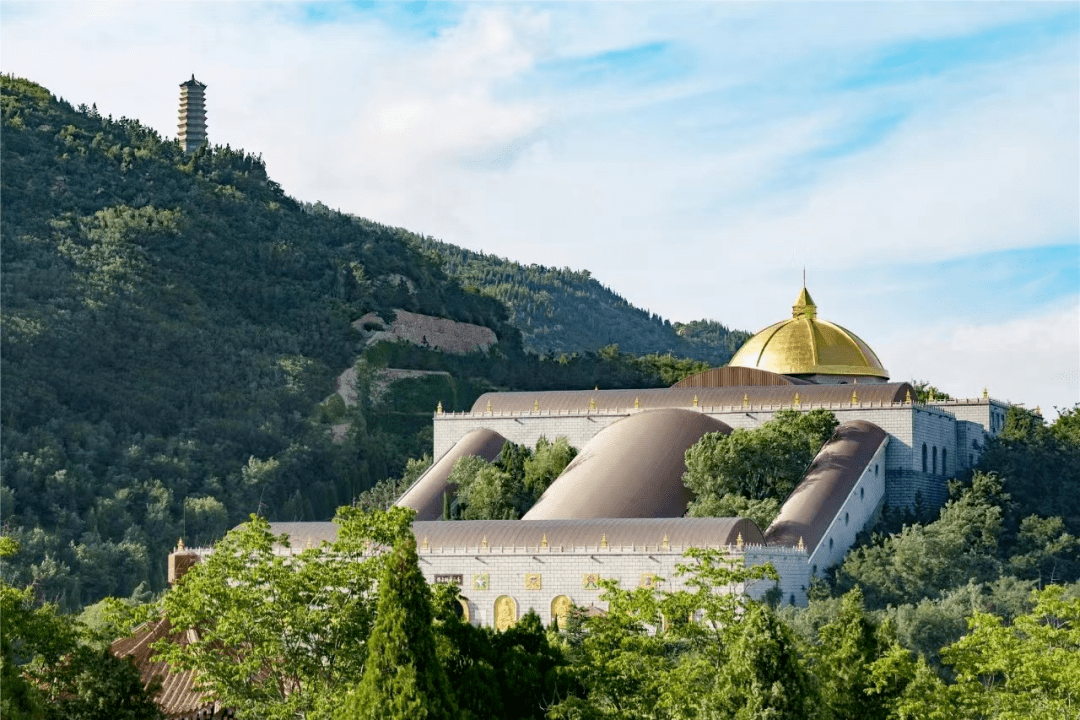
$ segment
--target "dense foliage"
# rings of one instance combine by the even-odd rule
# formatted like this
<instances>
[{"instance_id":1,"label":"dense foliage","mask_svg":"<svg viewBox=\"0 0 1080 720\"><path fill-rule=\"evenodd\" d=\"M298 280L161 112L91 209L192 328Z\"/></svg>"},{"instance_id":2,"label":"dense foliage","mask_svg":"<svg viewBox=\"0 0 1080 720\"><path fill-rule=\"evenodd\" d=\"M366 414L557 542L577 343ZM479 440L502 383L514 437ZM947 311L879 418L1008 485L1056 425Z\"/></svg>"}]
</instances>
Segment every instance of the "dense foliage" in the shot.
<instances>
[{"instance_id":1,"label":"dense foliage","mask_svg":"<svg viewBox=\"0 0 1080 720\"><path fill-rule=\"evenodd\" d=\"M819 409L804 413L794 410L779 410L769 421L754 429L737 429L729 434L708 433L686 451L686 471L683 481L696 497L688 512L693 517L748 517L765 529L778 513L781 505L807 471L813 459L839 424L832 412Z\"/></svg>"},{"instance_id":2,"label":"dense foliage","mask_svg":"<svg viewBox=\"0 0 1080 720\"><path fill-rule=\"evenodd\" d=\"M534 449L506 441L498 458L492 464L478 457L469 456L458 459L447 479L447 484L457 489L452 496L446 495L444 520L474 520L517 519L524 515L576 456L577 450L569 445L566 437L559 437L553 444L541 436Z\"/></svg>"},{"instance_id":3,"label":"dense foliage","mask_svg":"<svg viewBox=\"0 0 1080 720\"><path fill-rule=\"evenodd\" d=\"M108 595L128 596L143 583L164 587L166 554L181 536L190 545L211 544L252 512L279 520L323 520L378 482L404 474L409 460L431 450L431 413L440 400L448 410L464 410L487 389L664 386L708 365L667 356L636 358L613 347L593 354L570 344L558 358L527 354L500 300L463 289L411 233L296 202L283 194L258 157L227 147L204 147L190 155L135 120L104 118L93 109L75 108L32 82L5 76L0 84L3 123L0 249L0 325L1 499L5 533L20 541L22 552L3 562L3 576L70 611ZM454 356L427 348L385 343L366 348L364 330L350 324L370 311L390 319L396 307L493 328L500 342L489 352ZM361 357L359 405L349 409L333 394L334 378ZM377 371L386 367L447 370L449 374L404 380L379 393Z\"/></svg>"},{"instance_id":4,"label":"dense foliage","mask_svg":"<svg viewBox=\"0 0 1080 720\"><path fill-rule=\"evenodd\" d=\"M104 646L103 638L84 625L60 614L55 604L42 604L37 601L31 588L15 588L0 579L0 717L21 720L156 720L162 716L152 700L155 687L145 688L139 671L130 660L117 659ZM18 554L18 543L4 536L0 541L0 558Z\"/></svg>"}]
</instances>

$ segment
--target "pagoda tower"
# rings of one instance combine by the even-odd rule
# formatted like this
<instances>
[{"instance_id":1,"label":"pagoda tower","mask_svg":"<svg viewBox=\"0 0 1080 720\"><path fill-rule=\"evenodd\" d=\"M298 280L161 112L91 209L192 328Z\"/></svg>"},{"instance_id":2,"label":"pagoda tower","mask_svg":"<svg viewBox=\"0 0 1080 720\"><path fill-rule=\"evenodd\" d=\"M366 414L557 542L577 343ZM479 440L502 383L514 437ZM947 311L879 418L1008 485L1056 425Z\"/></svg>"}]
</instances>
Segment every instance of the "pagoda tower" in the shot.
<instances>
[{"instance_id":1,"label":"pagoda tower","mask_svg":"<svg viewBox=\"0 0 1080 720\"><path fill-rule=\"evenodd\" d=\"M186 153L191 153L207 141L205 102L205 92L206 85L197 81L192 74L191 79L181 84L178 137Z\"/></svg>"}]
</instances>

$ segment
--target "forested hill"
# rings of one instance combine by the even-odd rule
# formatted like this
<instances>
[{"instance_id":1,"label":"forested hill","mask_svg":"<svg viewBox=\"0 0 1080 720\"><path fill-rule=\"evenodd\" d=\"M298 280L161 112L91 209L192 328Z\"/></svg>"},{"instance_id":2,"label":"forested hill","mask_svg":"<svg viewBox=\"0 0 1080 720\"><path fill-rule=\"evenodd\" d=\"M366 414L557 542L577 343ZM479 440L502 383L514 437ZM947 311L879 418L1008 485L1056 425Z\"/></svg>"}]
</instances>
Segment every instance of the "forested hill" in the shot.
<instances>
[{"instance_id":1,"label":"forested hill","mask_svg":"<svg viewBox=\"0 0 1080 720\"><path fill-rule=\"evenodd\" d=\"M593 350L613 343L633 354L666 353L707 361L714 366L724 365L749 337L747 332L730 330L718 322L707 320L674 324L654 313L634 307L625 299L593 278L588 270L577 271L536 265L523 265L500 257L478 253L426 237L413 241L419 248L437 257L445 271L464 285L503 302L510 311L510 321L522 332L527 347L543 354Z\"/></svg>"},{"instance_id":2,"label":"forested hill","mask_svg":"<svg viewBox=\"0 0 1080 720\"><path fill-rule=\"evenodd\" d=\"M22 544L16 560L3 563L4 578L72 608L108 595L129 596L142 581L161 588L167 554L181 536L190 544L210 543L253 512L283 520L326 520L370 485L403 471L407 461L431 450L431 415L437 403L461 411L485 390L649 386L667 385L702 365L666 357L632 358L611 348L546 360L526 352L503 304L492 296L466 291L410 233L297 202L285 195L256 156L226 147L205 147L190 155L135 120L100 117L95 108L75 108L28 80L2 77L0 352L0 511L4 532ZM488 326L500 340L490 352L456 356L418 347L383 344L365 348L362 334L350 323L372 311L390 320L396 308ZM393 391L349 409L325 405L336 378L363 350L366 366L446 370L444 374L395 384ZM352 428L341 442L331 440L329 423Z\"/></svg>"}]
</instances>

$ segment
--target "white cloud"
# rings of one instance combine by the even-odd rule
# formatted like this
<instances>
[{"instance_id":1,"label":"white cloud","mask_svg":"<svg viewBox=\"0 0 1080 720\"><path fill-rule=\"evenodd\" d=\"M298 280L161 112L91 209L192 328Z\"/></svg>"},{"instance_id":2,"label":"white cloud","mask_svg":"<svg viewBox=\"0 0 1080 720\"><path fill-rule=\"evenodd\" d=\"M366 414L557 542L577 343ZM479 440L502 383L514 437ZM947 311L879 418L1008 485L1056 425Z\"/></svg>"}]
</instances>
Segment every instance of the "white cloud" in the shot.
<instances>
[{"instance_id":1,"label":"white cloud","mask_svg":"<svg viewBox=\"0 0 1080 720\"><path fill-rule=\"evenodd\" d=\"M902 329L873 346L895 380L926 380L955 397L978 397L985 386L992 397L1024 404L1029 408L1040 407L1048 419L1055 417L1053 407L1068 408L1080 401L1080 305L1075 299L1037 314L995 322L989 317L980 322L948 326L928 326Z\"/></svg>"}]
</instances>

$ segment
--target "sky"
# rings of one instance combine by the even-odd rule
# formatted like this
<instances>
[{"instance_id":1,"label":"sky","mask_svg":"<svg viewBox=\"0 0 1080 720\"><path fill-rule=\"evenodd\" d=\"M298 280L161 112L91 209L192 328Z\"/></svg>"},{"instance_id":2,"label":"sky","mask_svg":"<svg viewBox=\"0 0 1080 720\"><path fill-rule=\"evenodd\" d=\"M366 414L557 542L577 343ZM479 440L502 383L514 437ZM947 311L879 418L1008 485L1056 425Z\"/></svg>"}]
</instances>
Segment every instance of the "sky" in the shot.
<instances>
[{"instance_id":1,"label":"sky","mask_svg":"<svg viewBox=\"0 0 1080 720\"><path fill-rule=\"evenodd\" d=\"M206 87L209 140L259 154L288 195L526 264L584 269L635 305L677 322L708 318L751 333L787 316L805 277L822 317L854 331L872 346L894 380L925 380L956 397L990 396L1042 409L1046 416L1080 401L1080 2L567 3L10 2L0 1L0 70L36 81L73 104L95 103L102 114L134 118L174 138L180 83L194 74Z\"/></svg>"}]
</instances>

